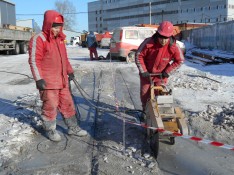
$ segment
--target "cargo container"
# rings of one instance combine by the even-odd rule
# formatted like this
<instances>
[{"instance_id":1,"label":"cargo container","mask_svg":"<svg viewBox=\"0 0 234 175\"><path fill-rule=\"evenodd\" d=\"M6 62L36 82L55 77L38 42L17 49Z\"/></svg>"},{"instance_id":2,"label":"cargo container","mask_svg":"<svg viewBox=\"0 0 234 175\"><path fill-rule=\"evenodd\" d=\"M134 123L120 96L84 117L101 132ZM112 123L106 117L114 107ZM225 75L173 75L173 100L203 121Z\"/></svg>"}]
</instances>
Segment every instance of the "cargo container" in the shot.
<instances>
[{"instance_id":1,"label":"cargo container","mask_svg":"<svg viewBox=\"0 0 234 175\"><path fill-rule=\"evenodd\" d=\"M15 11L15 5L12 3L8 1L4 0L0 0L0 47L0 51L4 51L5 53L14 54L26 53L28 49L28 45L29 41L32 36L33 33L31 28L25 27L16 26Z\"/></svg>"}]
</instances>

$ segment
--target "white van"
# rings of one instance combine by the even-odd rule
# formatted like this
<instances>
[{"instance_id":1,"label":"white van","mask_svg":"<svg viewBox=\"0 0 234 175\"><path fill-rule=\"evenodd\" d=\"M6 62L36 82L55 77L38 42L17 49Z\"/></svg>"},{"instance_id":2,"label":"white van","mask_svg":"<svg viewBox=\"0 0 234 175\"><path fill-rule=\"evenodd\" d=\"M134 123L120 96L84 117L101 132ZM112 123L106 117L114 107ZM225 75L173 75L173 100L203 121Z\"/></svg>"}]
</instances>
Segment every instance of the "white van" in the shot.
<instances>
[{"instance_id":1,"label":"white van","mask_svg":"<svg viewBox=\"0 0 234 175\"><path fill-rule=\"evenodd\" d=\"M128 61L133 61L134 59L135 52L138 48L141 43L147 38L152 36L156 31L157 30L156 28L148 27L141 27L132 26L128 27L122 27L116 28L113 32L113 34L110 42L110 54L107 56L111 56L113 58L117 58L123 61L125 60ZM179 45L183 52L185 52L185 46L183 42L177 41Z\"/></svg>"}]
</instances>

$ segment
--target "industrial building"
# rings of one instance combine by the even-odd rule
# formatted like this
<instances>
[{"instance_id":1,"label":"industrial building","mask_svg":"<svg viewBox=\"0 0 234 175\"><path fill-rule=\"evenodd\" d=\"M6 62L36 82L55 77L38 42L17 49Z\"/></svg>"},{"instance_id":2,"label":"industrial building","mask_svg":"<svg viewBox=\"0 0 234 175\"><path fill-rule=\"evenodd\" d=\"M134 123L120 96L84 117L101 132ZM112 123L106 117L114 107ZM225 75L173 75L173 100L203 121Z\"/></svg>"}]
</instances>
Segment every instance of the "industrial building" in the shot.
<instances>
[{"instance_id":1,"label":"industrial building","mask_svg":"<svg viewBox=\"0 0 234 175\"><path fill-rule=\"evenodd\" d=\"M164 20L168 20L174 23L172 24L189 23L215 23L220 22L229 21L234 19L234 0L101 0L88 3L88 22L89 30L93 31L98 32L110 31L117 27L124 26L129 26L137 24L157 24Z\"/></svg>"}]
</instances>

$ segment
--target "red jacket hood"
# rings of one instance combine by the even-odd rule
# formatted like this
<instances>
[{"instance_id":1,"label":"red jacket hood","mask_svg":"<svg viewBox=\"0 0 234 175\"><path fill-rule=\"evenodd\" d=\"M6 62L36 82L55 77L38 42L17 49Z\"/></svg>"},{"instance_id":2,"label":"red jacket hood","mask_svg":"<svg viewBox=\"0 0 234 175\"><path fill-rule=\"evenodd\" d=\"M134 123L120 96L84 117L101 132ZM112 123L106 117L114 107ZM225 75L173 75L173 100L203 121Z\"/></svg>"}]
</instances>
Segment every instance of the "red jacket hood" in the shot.
<instances>
[{"instance_id":1,"label":"red jacket hood","mask_svg":"<svg viewBox=\"0 0 234 175\"><path fill-rule=\"evenodd\" d=\"M54 22L56 17L61 16L62 18L63 23L64 23L64 19L62 15L58 12L53 10L49 10L44 13L44 18L42 30L47 36L49 39L51 35L51 30L53 22ZM61 29L61 32L60 32L58 37L62 38L60 39L65 39L66 36L63 33Z\"/></svg>"}]
</instances>

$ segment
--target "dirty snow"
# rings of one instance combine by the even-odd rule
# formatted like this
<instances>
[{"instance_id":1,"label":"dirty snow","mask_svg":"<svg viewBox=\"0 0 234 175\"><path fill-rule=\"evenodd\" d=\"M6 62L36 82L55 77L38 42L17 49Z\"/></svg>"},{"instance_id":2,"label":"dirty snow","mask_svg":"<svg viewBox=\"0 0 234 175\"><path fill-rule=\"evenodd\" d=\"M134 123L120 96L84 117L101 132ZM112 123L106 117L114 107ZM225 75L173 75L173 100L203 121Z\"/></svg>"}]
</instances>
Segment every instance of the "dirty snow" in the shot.
<instances>
[{"instance_id":1,"label":"dirty snow","mask_svg":"<svg viewBox=\"0 0 234 175\"><path fill-rule=\"evenodd\" d=\"M177 104L185 111L190 129L192 135L229 144L234 145L234 84L234 64L225 64L205 66L195 64L185 61L185 64L171 77L169 86L173 89L173 95ZM2 169L7 162L15 157L25 151L25 145L31 144L33 139L38 135L41 128L41 122L39 117L41 104L38 93L35 87L34 81L30 78L31 74L27 62L27 55L8 56L0 55L1 62L0 87L0 158L0 169ZM79 55L73 50L77 47L68 47L69 58L75 70L82 71L83 77L94 68L99 66L100 69L112 68L105 63L101 61L93 63L89 61L87 52L81 51ZM152 157L149 153L138 153L138 148L129 144L126 148L126 156L134 162L144 169L145 167L150 169L157 166L157 162L151 161ZM134 63L130 64L120 63L117 62L118 66L126 70L129 68L134 75L137 75L137 70ZM133 175L140 167L135 168L131 165L127 165L125 170ZM109 156L103 156L103 162L107 164L116 157L107 158ZM99 55L106 55L108 50L99 50ZM217 56L220 52L223 56L224 52L220 51L215 51ZM113 94L107 94L105 98L112 97ZM116 149L123 149L119 144Z\"/></svg>"}]
</instances>

